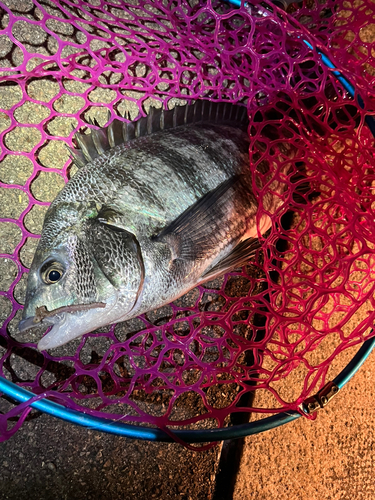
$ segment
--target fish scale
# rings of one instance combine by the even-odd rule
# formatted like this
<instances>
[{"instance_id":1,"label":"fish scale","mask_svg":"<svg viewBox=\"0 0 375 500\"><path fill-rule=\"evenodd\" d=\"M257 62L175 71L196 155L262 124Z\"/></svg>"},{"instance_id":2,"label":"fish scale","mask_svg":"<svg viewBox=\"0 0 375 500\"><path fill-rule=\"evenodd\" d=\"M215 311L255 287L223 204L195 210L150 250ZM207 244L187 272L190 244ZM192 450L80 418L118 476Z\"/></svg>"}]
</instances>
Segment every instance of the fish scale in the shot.
<instances>
[{"instance_id":1,"label":"fish scale","mask_svg":"<svg viewBox=\"0 0 375 500\"><path fill-rule=\"evenodd\" d=\"M258 203L252 191L252 177L249 166L246 108L239 106L198 101L194 104L168 111L151 109L150 114L131 124L116 119L108 126L88 134L76 136L80 150L72 150L72 155L80 168L55 199L47 212L40 241L29 274L25 306L20 330L40 324L40 308L49 312L44 321L54 327L38 344L39 350L55 347L104 325L126 320L175 300L195 286L246 262L259 246L256 219ZM280 195L284 188L281 182L272 183L273 195L262 200L266 212L273 214L280 202ZM265 233L270 227L270 217L264 216L259 225ZM74 255L68 250L74 246Z\"/></svg>"}]
</instances>

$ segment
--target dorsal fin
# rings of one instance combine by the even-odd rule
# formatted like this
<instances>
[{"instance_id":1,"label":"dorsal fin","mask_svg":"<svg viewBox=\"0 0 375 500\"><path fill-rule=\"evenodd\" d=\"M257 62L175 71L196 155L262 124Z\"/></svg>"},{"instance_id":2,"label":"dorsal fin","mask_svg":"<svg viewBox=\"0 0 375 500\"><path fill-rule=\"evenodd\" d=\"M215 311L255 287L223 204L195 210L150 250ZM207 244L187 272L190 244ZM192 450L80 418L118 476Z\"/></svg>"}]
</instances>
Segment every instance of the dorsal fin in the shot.
<instances>
[{"instance_id":1,"label":"dorsal fin","mask_svg":"<svg viewBox=\"0 0 375 500\"><path fill-rule=\"evenodd\" d=\"M170 110L151 108L148 115L130 123L115 119L108 126L98 129L91 129L90 134L82 134L77 132L74 137L78 145L78 149L68 148L75 164L80 167L92 161L106 151L118 145L129 142L134 139L172 128L176 128L185 125L208 123L217 124L230 124L239 128L244 129L248 124L247 107L226 102L214 102L198 100L193 104L182 106L176 106Z\"/></svg>"}]
</instances>

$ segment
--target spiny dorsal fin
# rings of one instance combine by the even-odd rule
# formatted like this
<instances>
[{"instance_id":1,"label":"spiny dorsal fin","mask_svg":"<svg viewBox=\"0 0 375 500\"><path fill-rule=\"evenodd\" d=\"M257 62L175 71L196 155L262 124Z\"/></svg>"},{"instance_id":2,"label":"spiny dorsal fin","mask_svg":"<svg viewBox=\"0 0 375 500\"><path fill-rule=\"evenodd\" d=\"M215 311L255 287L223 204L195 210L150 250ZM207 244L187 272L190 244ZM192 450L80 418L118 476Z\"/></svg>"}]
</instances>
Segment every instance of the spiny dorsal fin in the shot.
<instances>
[{"instance_id":1,"label":"spiny dorsal fin","mask_svg":"<svg viewBox=\"0 0 375 500\"><path fill-rule=\"evenodd\" d=\"M170 110L151 108L148 115L132 122L125 122L115 119L105 127L97 129L91 129L90 134L76 133L74 137L78 145L78 149L68 148L75 163L79 168L92 161L109 149L137 138L180 126L204 123L232 124L240 128L248 127L248 117L246 107L226 102L214 102L198 100L193 104L182 106L176 106Z\"/></svg>"}]
</instances>

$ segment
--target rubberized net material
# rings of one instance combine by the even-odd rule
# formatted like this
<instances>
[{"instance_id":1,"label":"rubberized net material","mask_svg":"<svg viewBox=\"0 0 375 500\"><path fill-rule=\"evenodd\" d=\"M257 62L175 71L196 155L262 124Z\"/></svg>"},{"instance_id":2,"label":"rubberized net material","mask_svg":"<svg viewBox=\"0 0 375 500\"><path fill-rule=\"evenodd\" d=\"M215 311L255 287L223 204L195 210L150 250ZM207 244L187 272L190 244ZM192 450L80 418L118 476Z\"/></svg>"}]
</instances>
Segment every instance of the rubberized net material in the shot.
<instances>
[{"instance_id":1,"label":"rubberized net material","mask_svg":"<svg viewBox=\"0 0 375 500\"><path fill-rule=\"evenodd\" d=\"M166 428L225 426L235 413L246 412L261 414L295 410L330 379L330 369L339 353L370 338L374 321L374 232L375 182L373 137L364 118L373 112L375 13L372 1L338 2L291 4L285 12L264 1L236 9L222 2L174 0L142 1L5 0L0 5L0 256L1 376L70 408L111 419ZM86 128L90 117L102 124L127 111L134 118L145 114L151 105L169 107L199 98L244 103L250 116L250 167L256 195L260 203L276 179L288 184L280 206L272 218L272 227L253 263L197 288L172 304L125 323L102 329L47 353L34 349L43 331L18 332L27 275L47 206L75 171L64 144L73 145L73 128ZM8 439L21 425L31 408L1 399L0 439ZM334 73L323 64L316 47L325 52L356 89L355 98L350 97ZM259 398L250 405L254 389Z\"/></svg>"}]
</instances>

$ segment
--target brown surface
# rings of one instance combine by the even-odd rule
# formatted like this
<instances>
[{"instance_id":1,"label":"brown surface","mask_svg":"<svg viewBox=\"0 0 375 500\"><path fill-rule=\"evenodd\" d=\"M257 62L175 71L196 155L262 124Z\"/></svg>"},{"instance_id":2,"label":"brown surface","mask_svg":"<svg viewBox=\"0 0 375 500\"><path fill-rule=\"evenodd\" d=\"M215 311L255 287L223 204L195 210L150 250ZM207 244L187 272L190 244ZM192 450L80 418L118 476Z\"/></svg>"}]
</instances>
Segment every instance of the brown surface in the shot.
<instances>
[{"instance_id":1,"label":"brown surface","mask_svg":"<svg viewBox=\"0 0 375 500\"><path fill-rule=\"evenodd\" d=\"M359 371L331 402L327 408L318 412L316 421L310 421L302 417L296 421L260 435L246 438L245 447L235 489L234 500L259 500L275 498L279 500L313 500L317 499L332 500L375 500L375 386L375 352L373 352ZM347 359L351 357L348 352Z\"/></svg>"}]
</instances>

